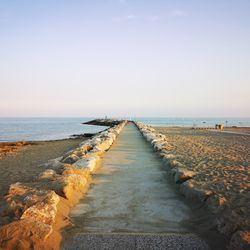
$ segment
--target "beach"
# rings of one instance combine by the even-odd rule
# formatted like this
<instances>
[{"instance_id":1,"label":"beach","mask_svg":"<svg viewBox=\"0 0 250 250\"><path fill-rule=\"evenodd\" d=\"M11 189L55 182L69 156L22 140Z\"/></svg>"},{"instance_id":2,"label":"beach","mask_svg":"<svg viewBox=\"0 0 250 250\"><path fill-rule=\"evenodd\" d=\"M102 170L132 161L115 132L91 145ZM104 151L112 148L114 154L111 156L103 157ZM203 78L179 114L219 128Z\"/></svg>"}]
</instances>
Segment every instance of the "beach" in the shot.
<instances>
[{"instance_id":1,"label":"beach","mask_svg":"<svg viewBox=\"0 0 250 250\"><path fill-rule=\"evenodd\" d=\"M148 200L152 191L153 182L156 188L154 199L160 196L162 200L150 202L149 211L153 208L152 203L156 205L151 213L154 222L157 210L163 213L160 220L163 224L162 228L169 227L168 223L164 224L171 207L169 198L164 198L169 192L171 199L179 204L172 206L174 215L177 206L185 208L178 213L177 219L185 215L184 223L162 231L193 232L203 238L206 231L209 235L204 238L214 247L212 239L219 239L218 245L213 249L224 249L230 240L230 249L237 249L237 244L248 244L249 216L249 159L250 138L248 128L228 128L224 131L209 129L200 129L173 127L153 127L137 124L146 137L147 141L151 141L154 150L150 148L132 124L128 125L119 139L121 154L115 145L112 151L106 153L123 127L127 123L118 121L115 127L91 137L78 137L71 139L49 141L11 142L1 143L0 176L1 189L0 194L1 202L0 207L2 228L0 232L4 239L9 235L13 235L12 240L2 241L2 246L16 246L21 249L28 248L35 242L37 248L45 247L59 249L65 234L61 235L62 228L72 225L71 211L91 186L90 195L93 201L92 190L98 190L98 185L92 181L92 172L102 166L102 162L110 160L109 165L113 167L116 159L117 168L121 167L125 171L123 164L127 161L128 167L127 174L132 175L125 179L121 174L120 181L117 170L110 177L111 187L116 183L119 188L106 188L108 182L103 181L104 187L100 186L96 201L100 203L98 214L106 212L102 204L109 204L107 215L113 209L113 214L117 212L120 219L119 209L111 202L116 197L124 197L119 201L126 202L118 207L124 207L123 215L127 213L128 217L134 214L126 208L128 196L133 201L136 196L142 194L142 200ZM127 229L121 228L112 215L107 221L107 228L100 228L100 232L104 233L109 231L111 226L110 221L114 220L114 231L156 232L160 231L158 223L154 231L150 221L148 228L136 229L135 224ZM75 248L75 236L77 231L85 233L87 215L81 215L78 221L83 223L72 229L73 243L67 242ZM192 196L201 200L203 206L196 211L188 212L191 207L196 207L197 201L185 204L183 195L187 198L186 192L191 192ZM165 171L172 170L167 174L175 173L174 182L162 176L162 166ZM129 188L123 188L135 178L133 195L124 195L133 185ZM153 173L151 175L149 170L145 172L149 179L142 180L146 164ZM31 240L25 236L32 226L31 232L34 236ZM178 184L167 192L166 185ZM143 221L151 216L141 216L139 211L139 218ZM21 239L23 246L16 245L16 239ZM144 201L138 203L138 208L146 206ZM94 225L94 234L101 224L98 218L98 227ZM137 163L140 173L134 176ZM39 217L39 224L34 220L33 214ZM164 159L167 159L167 166L173 165L169 168L164 166ZM90 218L88 223L95 223L95 219ZM184 229L188 220L191 226ZM16 230L19 226L23 227L24 231ZM139 188L138 178L143 186ZM159 186L164 192L160 195ZM190 189L184 188L191 183ZM177 192L176 200L172 195ZM98 124L107 121L98 120ZM133 154L135 163L131 163ZM159 209L164 202L163 208L168 210ZM108 190L115 190L115 195ZM218 232L225 236L220 238ZM137 135L137 143L133 142ZM179 174L184 172L184 178ZM150 190L145 192L145 186ZM205 228L201 229L204 222ZM123 155L125 161L121 160ZM211 224L208 226L209 219ZM157 166L152 168L153 164Z\"/></svg>"},{"instance_id":2,"label":"beach","mask_svg":"<svg viewBox=\"0 0 250 250\"><path fill-rule=\"evenodd\" d=\"M250 144L249 128L230 129L226 129L226 132L203 130L196 130L189 128L174 128L154 127L157 132L165 135L168 145L169 158L173 158L182 164L189 170L194 171L196 175L192 178L203 190L210 190L215 193L220 197L219 201L221 206L225 205L227 208L223 215L227 217L231 225L231 228L221 228L224 233L231 233L237 229L248 230L250 226L250 219L249 207L250 201L249 192L250 184L249 186ZM244 132L245 134L240 134Z\"/></svg>"},{"instance_id":3,"label":"beach","mask_svg":"<svg viewBox=\"0 0 250 250\"><path fill-rule=\"evenodd\" d=\"M72 209L87 190L91 181L91 175L98 166L102 156L111 146L122 129L125 125L126 121L115 122L116 125L110 120L110 128L94 135L89 133L87 138L82 136L76 139L68 139L59 141L43 142L30 142L30 144L24 143L10 143L8 147L15 147L20 146L19 150L14 153L9 148L10 154L1 158L1 173L4 176L0 179L3 189L0 206L1 225L0 230L0 244L1 248L14 249L60 249L60 243L62 239L60 231L64 227L71 225L69 214ZM3 174L9 166L8 175ZM11 179L7 177L13 175Z\"/></svg>"},{"instance_id":4,"label":"beach","mask_svg":"<svg viewBox=\"0 0 250 250\"><path fill-rule=\"evenodd\" d=\"M9 188L9 185L18 182L27 182L31 181L40 174L44 170L40 165L51 159L56 158L62 155L66 152L73 148L77 147L78 144L84 140L76 137L75 139L69 139L49 141L25 142L1 143L0 146L0 152L2 152L0 155L0 181L1 185L0 194L0 200L5 195Z\"/></svg>"}]
</instances>

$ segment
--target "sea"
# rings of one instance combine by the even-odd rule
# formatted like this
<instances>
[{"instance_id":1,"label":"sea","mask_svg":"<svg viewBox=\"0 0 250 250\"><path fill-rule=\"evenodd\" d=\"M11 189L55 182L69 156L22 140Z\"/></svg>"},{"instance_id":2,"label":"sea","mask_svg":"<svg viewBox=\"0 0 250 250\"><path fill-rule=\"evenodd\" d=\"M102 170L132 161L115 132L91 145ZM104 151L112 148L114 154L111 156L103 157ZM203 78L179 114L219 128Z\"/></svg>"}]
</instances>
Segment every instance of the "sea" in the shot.
<instances>
[{"instance_id":1,"label":"sea","mask_svg":"<svg viewBox=\"0 0 250 250\"><path fill-rule=\"evenodd\" d=\"M66 118L0 118L0 142L23 141L21 140L30 141L55 140L69 138L73 135L87 133L96 133L108 128L104 126L83 125L84 122L94 119L85 117L81 118L72 118L68 117ZM138 117L129 119L142 122L148 125L161 126L195 127L213 127L217 124L222 123L227 126L250 127L250 118L163 118Z\"/></svg>"}]
</instances>

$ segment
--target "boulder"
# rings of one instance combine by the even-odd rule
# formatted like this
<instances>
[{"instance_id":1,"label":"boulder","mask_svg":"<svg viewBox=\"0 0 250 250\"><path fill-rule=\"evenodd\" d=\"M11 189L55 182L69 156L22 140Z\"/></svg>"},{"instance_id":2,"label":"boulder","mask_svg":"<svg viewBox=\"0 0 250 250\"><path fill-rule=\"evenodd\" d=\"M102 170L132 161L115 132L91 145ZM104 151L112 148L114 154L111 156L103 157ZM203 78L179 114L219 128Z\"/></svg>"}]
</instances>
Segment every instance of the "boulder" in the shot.
<instances>
[{"instance_id":1,"label":"boulder","mask_svg":"<svg viewBox=\"0 0 250 250\"><path fill-rule=\"evenodd\" d=\"M41 190L36 188L30 187L20 183L16 183L11 185L7 196L6 195L6 200L9 206L9 210L18 218L20 218L27 209L37 204L42 203L46 203L51 205L55 204L56 205L59 201L59 197L53 191Z\"/></svg>"},{"instance_id":2,"label":"boulder","mask_svg":"<svg viewBox=\"0 0 250 250\"><path fill-rule=\"evenodd\" d=\"M68 199L72 199L74 196L76 192L78 192L82 193L85 189L87 185L87 180L84 176L76 174L69 174L67 175L63 175L61 179L60 179L62 191L62 196Z\"/></svg>"},{"instance_id":3,"label":"boulder","mask_svg":"<svg viewBox=\"0 0 250 250\"><path fill-rule=\"evenodd\" d=\"M223 210L224 210L225 207L227 202L226 198L220 195L216 194L215 194L211 196L206 200L206 204L208 208L212 213L217 214Z\"/></svg>"},{"instance_id":4,"label":"boulder","mask_svg":"<svg viewBox=\"0 0 250 250\"><path fill-rule=\"evenodd\" d=\"M97 145L93 148L93 151L99 151L104 152L108 150L112 144L112 141L108 140L106 140L101 143Z\"/></svg>"},{"instance_id":5,"label":"boulder","mask_svg":"<svg viewBox=\"0 0 250 250\"><path fill-rule=\"evenodd\" d=\"M174 168L170 171L172 172L174 176L174 180L176 184L180 184L188 180L194 178L192 177L196 176L196 173L195 172L184 168Z\"/></svg>"},{"instance_id":6,"label":"boulder","mask_svg":"<svg viewBox=\"0 0 250 250\"><path fill-rule=\"evenodd\" d=\"M229 248L227 249L232 250L249 250L250 248L250 231L236 231L233 235L230 241Z\"/></svg>"},{"instance_id":7,"label":"boulder","mask_svg":"<svg viewBox=\"0 0 250 250\"><path fill-rule=\"evenodd\" d=\"M43 246L45 241L52 231L52 226L38 221L26 219L22 219L3 226L0 229L0 245L1 249L45 249Z\"/></svg>"},{"instance_id":8,"label":"boulder","mask_svg":"<svg viewBox=\"0 0 250 250\"><path fill-rule=\"evenodd\" d=\"M84 142L79 144L80 151L81 149L82 151L87 152L93 148L91 144L90 146L90 142L89 144L88 141L89 140L85 141Z\"/></svg>"},{"instance_id":9,"label":"boulder","mask_svg":"<svg viewBox=\"0 0 250 250\"><path fill-rule=\"evenodd\" d=\"M170 168L170 169L174 168L179 169L183 169L181 168L185 169L186 167L186 166L173 158L164 157L163 160L164 165Z\"/></svg>"},{"instance_id":10,"label":"boulder","mask_svg":"<svg viewBox=\"0 0 250 250\"><path fill-rule=\"evenodd\" d=\"M84 176L85 178L89 178L90 170L87 168L83 168L76 165L69 164L65 164L64 166L63 175L76 174Z\"/></svg>"},{"instance_id":11,"label":"boulder","mask_svg":"<svg viewBox=\"0 0 250 250\"><path fill-rule=\"evenodd\" d=\"M44 164L42 166L46 168L50 168L56 170L58 170L63 167L63 163L59 162L64 158L62 157L58 157L60 158L57 158L49 160Z\"/></svg>"},{"instance_id":12,"label":"boulder","mask_svg":"<svg viewBox=\"0 0 250 250\"><path fill-rule=\"evenodd\" d=\"M169 161L170 159L174 159L175 157L175 155L173 154L169 154L165 152L166 153L162 153L159 155L163 158L163 162L164 160Z\"/></svg>"},{"instance_id":13,"label":"boulder","mask_svg":"<svg viewBox=\"0 0 250 250\"><path fill-rule=\"evenodd\" d=\"M180 185L180 192L187 198L194 201L201 203L205 202L207 198L215 194L212 191L203 189L200 187L198 185L195 181L191 179L186 181L181 184Z\"/></svg>"},{"instance_id":14,"label":"boulder","mask_svg":"<svg viewBox=\"0 0 250 250\"><path fill-rule=\"evenodd\" d=\"M96 157L92 157L84 158L79 160L73 164L74 166L80 169L80 168L84 169L86 168L90 170L90 172L93 172L96 166L97 158L98 160L97 155Z\"/></svg>"},{"instance_id":15,"label":"boulder","mask_svg":"<svg viewBox=\"0 0 250 250\"><path fill-rule=\"evenodd\" d=\"M71 154L62 160L63 164L64 163L72 164L80 159L76 154L73 153Z\"/></svg>"},{"instance_id":16,"label":"boulder","mask_svg":"<svg viewBox=\"0 0 250 250\"><path fill-rule=\"evenodd\" d=\"M50 225L54 225L53 224L55 220L57 209L57 205L60 200L59 196L54 192L53 191L49 191L43 196L39 196L39 198L34 194L35 197L26 197L25 200L28 204L28 202L32 204L34 204L33 205L26 209L23 214L22 213L21 219L27 219L41 222L42 223Z\"/></svg>"},{"instance_id":17,"label":"boulder","mask_svg":"<svg viewBox=\"0 0 250 250\"><path fill-rule=\"evenodd\" d=\"M219 214L218 218L216 220L217 228L219 232L225 235L229 236L236 231L238 225L237 225L238 223L232 219L231 214L232 212L230 208L226 208L228 209L223 210L223 212Z\"/></svg>"},{"instance_id":18,"label":"boulder","mask_svg":"<svg viewBox=\"0 0 250 250\"><path fill-rule=\"evenodd\" d=\"M52 179L56 177L57 173L52 169L48 169L46 170L39 175L38 178L39 179Z\"/></svg>"},{"instance_id":19,"label":"boulder","mask_svg":"<svg viewBox=\"0 0 250 250\"><path fill-rule=\"evenodd\" d=\"M81 148L76 148L78 149L74 150L72 154L76 155L77 157L81 158L87 153L85 151L80 149Z\"/></svg>"}]
</instances>

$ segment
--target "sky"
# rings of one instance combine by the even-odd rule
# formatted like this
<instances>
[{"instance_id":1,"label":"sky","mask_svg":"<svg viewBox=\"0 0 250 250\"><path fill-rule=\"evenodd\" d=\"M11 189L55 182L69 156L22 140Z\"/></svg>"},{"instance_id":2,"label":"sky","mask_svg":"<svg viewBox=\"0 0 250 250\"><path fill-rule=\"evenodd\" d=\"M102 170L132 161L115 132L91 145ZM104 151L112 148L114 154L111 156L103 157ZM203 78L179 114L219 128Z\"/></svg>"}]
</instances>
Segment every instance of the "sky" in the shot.
<instances>
[{"instance_id":1,"label":"sky","mask_svg":"<svg viewBox=\"0 0 250 250\"><path fill-rule=\"evenodd\" d=\"M100 0L0 0L0 117L75 117L117 116L178 117L250 117L250 1L245 0Z\"/></svg>"}]
</instances>

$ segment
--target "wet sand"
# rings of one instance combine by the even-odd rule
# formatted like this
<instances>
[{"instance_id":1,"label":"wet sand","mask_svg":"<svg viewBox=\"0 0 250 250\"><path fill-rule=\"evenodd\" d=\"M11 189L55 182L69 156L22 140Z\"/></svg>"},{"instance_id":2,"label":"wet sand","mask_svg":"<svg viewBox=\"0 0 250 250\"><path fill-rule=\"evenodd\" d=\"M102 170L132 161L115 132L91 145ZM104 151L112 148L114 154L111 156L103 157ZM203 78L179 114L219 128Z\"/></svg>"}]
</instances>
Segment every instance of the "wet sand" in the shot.
<instances>
[{"instance_id":1,"label":"wet sand","mask_svg":"<svg viewBox=\"0 0 250 250\"><path fill-rule=\"evenodd\" d=\"M250 226L250 212L249 207L250 199L249 190L250 186L249 182L250 172L250 136L246 134L226 133L220 131L216 132L207 130L196 130L184 128L171 128L155 127L156 131L165 135L169 144L169 154L172 154L174 158L191 170L195 171L197 174L193 179L204 188L209 190L213 190L223 198L230 209L230 217L238 227L245 230L249 230ZM239 129L236 129L232 132L243 132Z\"/></svg>"},{"instance_id":2,"label":"wet sand","mask_svg":"<svg viewBox=\"0 0 250 250\"><path fill-rule=\"evenodd\" d=\"M69 150L75 147L85 139L70 139L50 141L31 142L27 145L25 144L18 147L15 142L14 144L8 143L10 150L7 155L2 155L2 158L0 160L0 199L5 195L8 190L10 184L18 182L28 182L34 180L36 176L42 172L41 164L45 163L47 160L52 159L58 157L62 155Z\"/></svg>"}]
</instances>

